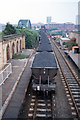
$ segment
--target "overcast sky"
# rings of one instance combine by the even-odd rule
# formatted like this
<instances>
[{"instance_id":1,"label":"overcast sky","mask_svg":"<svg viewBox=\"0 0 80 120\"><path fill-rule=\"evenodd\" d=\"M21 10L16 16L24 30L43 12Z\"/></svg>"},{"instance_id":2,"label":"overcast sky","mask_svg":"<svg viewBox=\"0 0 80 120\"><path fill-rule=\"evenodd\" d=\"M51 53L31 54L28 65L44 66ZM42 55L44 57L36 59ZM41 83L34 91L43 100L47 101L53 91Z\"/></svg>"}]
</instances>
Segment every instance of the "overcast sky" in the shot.
<instances>
[{"instance_id":1,"label":"overcast sky","mask_svg":"<svg viewBox=\"0 0 80 120\"><path fill-rule=\"evenodd\" d=\"M20 18L21 19L30 19L31 21L31 23L37 23L39 22L46 23L46 18L47 16L51 16L52 18L52 22L64 23L65 22L71 22L76 23L76 16L78 13L78 1L80 0L0 0L0 23L2 23L7 24L5 23L10 22L12 24L17 24Z\"/></svg>"}]
</instances>

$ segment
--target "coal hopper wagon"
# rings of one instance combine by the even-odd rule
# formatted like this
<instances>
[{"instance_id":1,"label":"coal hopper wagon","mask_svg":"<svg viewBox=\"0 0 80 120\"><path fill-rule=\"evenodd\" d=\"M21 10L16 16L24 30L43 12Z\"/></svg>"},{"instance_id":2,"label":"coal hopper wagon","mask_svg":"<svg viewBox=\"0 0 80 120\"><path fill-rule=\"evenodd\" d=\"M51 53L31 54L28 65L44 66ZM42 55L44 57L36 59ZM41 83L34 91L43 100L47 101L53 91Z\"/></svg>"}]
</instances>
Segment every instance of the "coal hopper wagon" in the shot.
<instances>
[{"instance_id":1,"label":"coal hopper wagon","mask_svg":"<svg viewBox=\"0 0 80 120\"><path fill-rule=\"evenodd\" d=\"M31 69L32 69L32 86L33 90L38 91L55 91L55 85L56 87L55 82L56 84L55 80L56 74L57 76L58 67L56 59L54 53L52 52L42 51L44 52L39 52L39 53L37 52L33 61Z\"/></svg>"}]
</instances>

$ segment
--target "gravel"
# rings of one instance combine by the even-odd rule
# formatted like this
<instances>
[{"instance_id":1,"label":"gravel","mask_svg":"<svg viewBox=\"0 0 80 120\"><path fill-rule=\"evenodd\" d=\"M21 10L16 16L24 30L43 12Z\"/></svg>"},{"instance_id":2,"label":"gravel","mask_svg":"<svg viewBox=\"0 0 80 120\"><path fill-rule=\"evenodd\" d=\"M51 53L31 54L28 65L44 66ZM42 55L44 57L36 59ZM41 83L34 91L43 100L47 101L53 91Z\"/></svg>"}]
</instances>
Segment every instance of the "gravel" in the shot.
<instances>
[{"instance_id":1,"label":"gravel","mask_svg":"<svg viewBox=\"0 0 80 120\"><path fill-rule=\"evenodd\" d=\"M55 99L56 103L54 104L56 104L55 111L56 115L55 118L62 120L66 120L64 119L71 120L73 118L71 108L68 102L67 96L66 95L65 88L61 80L61 77L59 71L58 72L56 79L56 90Z\"/></svg>"}]
</instances>

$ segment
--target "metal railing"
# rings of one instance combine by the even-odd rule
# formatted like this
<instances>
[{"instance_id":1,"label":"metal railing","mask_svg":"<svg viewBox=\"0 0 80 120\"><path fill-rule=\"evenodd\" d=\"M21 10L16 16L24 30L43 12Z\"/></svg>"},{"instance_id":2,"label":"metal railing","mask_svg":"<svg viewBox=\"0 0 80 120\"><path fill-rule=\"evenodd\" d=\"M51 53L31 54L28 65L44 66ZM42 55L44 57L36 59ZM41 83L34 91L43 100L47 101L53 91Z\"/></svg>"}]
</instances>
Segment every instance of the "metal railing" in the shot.
<instances>
[{"instance_id":1,"label":"metal railing","mask_svg":"<svg viewBox=\"0 0 80 120\"><path fill-rule=\"evenodd\" d=\"M5 67L0 71L0 87L2 85L12 72L12 67L11 63L4 64Z\"/></svg>"}]
</instances>

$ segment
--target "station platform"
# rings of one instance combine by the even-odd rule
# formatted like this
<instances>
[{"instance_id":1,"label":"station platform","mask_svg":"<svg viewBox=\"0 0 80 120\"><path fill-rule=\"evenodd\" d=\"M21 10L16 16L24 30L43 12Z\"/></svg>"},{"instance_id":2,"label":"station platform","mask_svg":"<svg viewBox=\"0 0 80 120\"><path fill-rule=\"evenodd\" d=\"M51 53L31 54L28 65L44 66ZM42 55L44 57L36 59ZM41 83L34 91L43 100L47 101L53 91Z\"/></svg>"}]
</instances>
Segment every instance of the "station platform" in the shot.
<instances>
[{"instance_id":1,"label":"station platform","mask_svg":"<svg viewBox=\"0 0 80 120\"><path fill-rule=\"evenodd\" d=\"M70 56L69 54L70 57L80 70L80 54L70 52ZM66 54L68 54L68 51L65 51Z\"/></svg>"},{"instance_id":2,"label":"station platform","mask_svg":"<svg viewBox=\"0 0 80 120\"><path fill-rule=\"evenodd\" d=\"M3 109L4 113L2 117L2 119L15 118L19 117L18 116L18 115L20 108L25 96L25 94L27 90L31 75L31 71L30 67L32 63L33 58L31 56L30 60L29 58L21 60L12 60L8 62L12 63L13 71L11 75L9 77L4 83L2 87L2 103L4 107ZM27 52L30 53L28 54L32 55L34 51L32 50ZM25 54L27 53L26 50L24 50ZM10 92L14 91L13 92L13 93ZM7 103L7 107L6 105Z\"/></svg>"}]
</instances>

